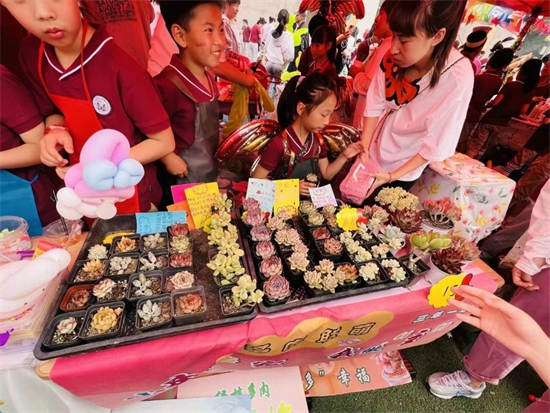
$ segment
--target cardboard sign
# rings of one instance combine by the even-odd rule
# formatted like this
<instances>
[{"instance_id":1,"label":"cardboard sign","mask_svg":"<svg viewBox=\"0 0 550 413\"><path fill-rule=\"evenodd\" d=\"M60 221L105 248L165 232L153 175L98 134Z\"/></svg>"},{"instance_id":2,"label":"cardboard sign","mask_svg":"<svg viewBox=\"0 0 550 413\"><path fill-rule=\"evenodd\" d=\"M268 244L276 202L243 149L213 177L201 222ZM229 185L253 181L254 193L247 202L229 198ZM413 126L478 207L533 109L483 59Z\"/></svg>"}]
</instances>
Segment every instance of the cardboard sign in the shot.
<instances>
[{"instance_id":1,"label":"cardboard sign","mask_svg":"<svg viewBox=\"0 0 550 413\"><path fill-rule=\"evenodd\" d=\"M472 278L472 274L467 275L451 275L444 278L430 288L428 299L429 304L435 308L439 308L448 306L448 299L451 298L458 300L462 300L463 298L455 295L451 288L462 286L460 285L468 285Z\"/></svg>"},{"instance_id":2,"label":"cardboard sign","mask_svg":"<svg viewBox=\"0 0 550 413\"><path fill-rule=\"evenodd\" d=\"M263 179L249 178L248 184L246 198L255 198L260 204L262 212L268 212L270 217L273 210L275 200L277 184L275 182Z\"/></svg>"},{"instance_id":3,"label":"cardboard sign","mask_svg":"<svg viewBox=\"0 0 550 413\"><path fill-rule=\"evenodd\" d=\"M356 208L345 208L336 214L338 226L346 231L353 231L358 229L357 223L359 218L358 211Z\"/></svg>"},{"instance_id":4,"label":"cardboard sign","mask_svg":"<svg viewBox=\"0 0 550 413\"><path fill-rule=\"evenodd\" d=\"M274 211L275 215L280 209L288 209L292 211L292 215L296 215L299 204L300 190L299 183L299 179L290 179L288 180L282 180L274 181L276 184L276 193L274 203Z\"/></svg>"},{"instance_id":5,"label":"cardboard sign","mask_svg":"<svg viewBox=\"0 0 550 413\"><path fill-rule=\"evenodd\" d=\"M336 206L338 205L331 186L330 184L322 187L314 188L310 188L309 191L311 199L314 204L316 208L321 208L327 205L331 205Z\"/></svg>"},{"instance_id":6,"label":"cardboard sign","mask_svg":"<svg viewBox=\"0 0 550 413\"><path fill-rule=\"evenodd\" d=\"M193 220L191 214L188 202L187 201L183 201L181 202L167 206L167 210L171 212L182 211L186 212L187 216L187 224L189 228L190 231L195 229L196 228Z\"/></svg>"},{"instance_id":7,"label":"cardboard sign","mask_svg":"<svg viewBox=\"0 0 550 413\"><path fill-rule=\"evenodd\" d=\"M217 199L219 194L219 189L217 183L212 183L204 184L185 189L185 192L193 220L196 228L203 228L208 218L212 215L211 210Z\"/></svg>"},{"instance_id":8,"label":"cardboard sign","mask_svg":"<svg viewBox=\"0 0 550 413\"><path fill-rule=\"evenodd\" d=\"M186 201L187 198L185 192L186 189L197 186L203 184L201 183L188 183L190 184L185 184L175 185L171 186L171 191L174 203L175 204L177 204L181 202Z\"/></svg>"},{"instance_id":9,"label":"cardboard sign","mask_svg":"<svg viewBox=\"0 0 550 413\"><path fill-rule=\"evenodd\" d=\"M167 227L177 223L186 223L186 212L156 212L154 213L136 213L137 233L142 234L148 234L160 232L165 232Z\"/></svg>"}]
</instances>

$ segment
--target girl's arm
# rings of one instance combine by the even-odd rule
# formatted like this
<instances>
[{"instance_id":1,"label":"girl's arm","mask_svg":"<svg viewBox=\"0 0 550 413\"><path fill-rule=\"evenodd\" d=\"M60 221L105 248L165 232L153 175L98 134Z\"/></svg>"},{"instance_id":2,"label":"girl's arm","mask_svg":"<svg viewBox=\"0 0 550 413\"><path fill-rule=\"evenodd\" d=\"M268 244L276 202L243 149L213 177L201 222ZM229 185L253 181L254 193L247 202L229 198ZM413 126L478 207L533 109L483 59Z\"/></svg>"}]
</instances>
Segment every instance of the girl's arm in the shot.
<instances>
[{"instance_id":1,"label":"girl's arm","mask_svg":"<svg viewBox=\"0 0 550 413\"><path fill-rule=\"evenodd\" d=\"M353 143L346 148L338 157L336 160L331 163L329 163L327 158L319 159L318 164L322 177L326 180L331 180L343 167L348 160L353 158L357 155L362 152L361 144L357 143Z\"/></svg>"},{"instance_id":2,"label":"girl's arm","mask_svg":"<svg viewBox=\"0 0 550 413\"><path fill-rule=\"evenodd\" d=\"M130 150L130 157L144 165L151 163L160 159L171 153L175 150L175 142L172 130L173 129L169 128L154 134L147 135L148 139L146 139L140 143L134 146Z\"/></svg>"},{"instance_id":3,"label":"girl's arm","mask_svg":"<svg viewBox=\"0 0 550 413\"><path fill-rule=\"evenodd\" d=\"M40 140L42 139L44 132L44 123L40 123L39 125L28 131L20 135L20 136L24 143L17 147L4 151L0 151L0 169L9 169L22 168L37 165L41 163L40 158Z\"/></svg>"},{"instance_id":4,"label":"girl's arm","mask_svg":"<svg viewBox=\"0 0 550 413\"><path fill-rule=\"evenodd\" d=\"M265 179L267 178L270 172L271 171L269 171L258 164L252 176L252 178Z\"/></svg>"},{"instance_id":5,"label":"girl's arm","mask_svg":"<svg viewBox=\"0 0 550 413\"><path fill-rule=\"evenodd\" d=\"M266 179L271 172L261 166L262 165L257 165L257 166L251 178ZM300 194L305 196L309 196L309 188L315 188L316 186L315 184L307 182L304 180L300 180ZM325 158L324 161L328 162Z\"/></svg>"},{"instance_id":6,"label":"girl's arm","mask_svg":"<svg viewBox=\"0 0 550 413\"><path fill-rule=\"evenodd\" d=\"M237 69L227 62L222 62L216 67L211 69L214 74L230 82L239 84L239 85L247 87L253 87L255 84L255 77L250 73L243 73Z\"/></svg>"},{"instance_id":7,"label":"girl's arm","mask_svg":"<svg viewBox=\"0 0 550 413\"><path fill-rule=\"evenodd\" d=\"M364 153L363 152L362 159L364 163L368 159L368 155L371 141L379 119L379 117L364 117L363 124L363 129L361 137L361 145L363 149Z\"/></svg>"}]
</instances>

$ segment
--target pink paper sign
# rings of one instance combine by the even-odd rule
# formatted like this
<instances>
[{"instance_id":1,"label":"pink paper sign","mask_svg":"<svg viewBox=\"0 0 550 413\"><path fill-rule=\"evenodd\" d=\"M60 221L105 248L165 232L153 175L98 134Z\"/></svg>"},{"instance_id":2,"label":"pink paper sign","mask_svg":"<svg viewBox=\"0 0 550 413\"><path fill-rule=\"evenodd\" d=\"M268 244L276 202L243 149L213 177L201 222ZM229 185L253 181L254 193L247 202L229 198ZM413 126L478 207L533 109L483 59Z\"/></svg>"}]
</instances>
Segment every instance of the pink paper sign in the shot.
<instances>
[{"instance_id":1,"label":"pink paper sign","mask_svg":"<svg viewBox=\"0 0 550 413\"><path fill-rule=\"evenodd\" d=\"M186 193L185 195L185 190L189 188L203 184L204 183L189 183L191 184L187 184L175 185L171 187L171 191L173 198L174 204L176 204L187 200Z\"/></svg>"}]
</instances>

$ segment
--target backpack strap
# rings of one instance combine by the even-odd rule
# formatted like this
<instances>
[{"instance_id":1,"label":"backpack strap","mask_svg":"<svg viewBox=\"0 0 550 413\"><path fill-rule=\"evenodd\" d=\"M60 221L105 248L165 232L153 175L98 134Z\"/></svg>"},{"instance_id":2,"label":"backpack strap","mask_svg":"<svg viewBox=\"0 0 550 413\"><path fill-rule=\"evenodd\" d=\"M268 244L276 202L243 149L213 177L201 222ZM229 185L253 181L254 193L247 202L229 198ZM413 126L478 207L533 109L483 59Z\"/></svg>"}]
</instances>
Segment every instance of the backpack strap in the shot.
<instances>
[{"instance_id":1,"label":"backpack strap","mask_svg":"<svg viewBox=\"0 0 550 413\"><path fill-rule=\"evenodd\" d=\"M286 178L291 175L294 168L296 154L292 150L288 143L288 139L287 132L288 131L284 130L281 135L281 139L283 144L283 154L281 174L285 174L281 177Z\"/></svg>"},{"instance_id":2,"label":"backpack strap","mask_svg":"<svg viewBox=\"0 0 550 413\"><path fill-rule=\"evenodd\" d=\"M170 66L166 66L162 71L162 72L156 76L165 78L169 80L186 96L194 102L197 103L197 102L193 95L189 90L181 79L174 70Z\"/></svg>"}]
</instances>

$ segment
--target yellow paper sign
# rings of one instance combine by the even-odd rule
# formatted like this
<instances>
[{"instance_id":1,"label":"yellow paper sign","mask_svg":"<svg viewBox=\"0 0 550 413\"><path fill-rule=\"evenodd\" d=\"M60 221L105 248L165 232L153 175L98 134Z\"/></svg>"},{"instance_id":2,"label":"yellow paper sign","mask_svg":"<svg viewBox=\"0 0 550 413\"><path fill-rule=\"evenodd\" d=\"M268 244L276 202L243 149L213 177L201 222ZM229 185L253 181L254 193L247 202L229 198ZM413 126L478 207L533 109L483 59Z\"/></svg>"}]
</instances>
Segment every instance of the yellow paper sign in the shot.
<instances>
[{"instance_id":1,"label":"yellow paper sign","mask_svg":"<svg viewBox=\"0 0 550 413\"><path fill-rule=\"evenodd\" d=\"M338 226L346 231L353 231L358 229L357 223L358 219L358 214L356 208L345 208L336 214Z\"/></svg>"},{"instance_id":2,"label":"yellow paper sign","mask_svg":"<svg viewBox=\"0 0 550 413\"><path fill-rule=\"evenodd\" d=\"M430 291L428 297L429 304L435 308L439 308L448 306L448 298L459 299L463 299L460 297L456 297L455 293L451 289L463 285L468 285L473 276L470 274L468 275L450 275L444 278L430 288Z\"/></svg>"},{"instance_id":3,"label":"yellow paper sign","mask_svg":"<svg viewBox=\"0 0 550 413\"><path fill-rule=\"evenodd\" d=\"M288 180L282 180L274 181L276 184L276 191L274 203L274 211L275 215L280 209L287 209L291 212L293 216L296 215L299 204L300 189L299 188L299 179L290 179Z\"/></svg>"},{"instance_id":4,"label":"yellow paper sign","mask_svg":"<svg viewBox=\"0 0 550 413\"><path fill-rule=\"evenodd\" d=\"M217 183L210 183L196 186L186 189L185 192L190 211L196 228L203 228L207 220L212 214L211 210L213 205L215 204L219 193L219 189Z\"/></svg>"}]
</instances>

